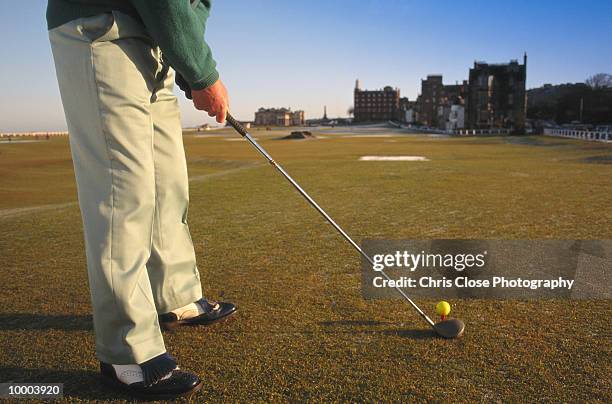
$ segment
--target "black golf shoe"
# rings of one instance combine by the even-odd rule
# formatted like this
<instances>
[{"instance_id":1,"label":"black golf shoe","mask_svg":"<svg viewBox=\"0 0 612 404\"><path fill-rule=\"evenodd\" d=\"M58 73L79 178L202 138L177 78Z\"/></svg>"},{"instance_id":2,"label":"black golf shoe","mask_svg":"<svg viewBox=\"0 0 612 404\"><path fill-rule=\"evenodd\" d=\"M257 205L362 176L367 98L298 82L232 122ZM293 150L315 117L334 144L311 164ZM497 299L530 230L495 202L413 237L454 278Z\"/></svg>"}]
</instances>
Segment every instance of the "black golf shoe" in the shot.
<instances>
[{"instance_id":1,"label":"black golf shoe","mask_svg":"<svg viewBox=\"0 0 612 404\"><path fill-rule=\"evenodd\" d=\"M103 384L112 389L120 391L138 399L151 400L171 400L181 397L190 397L202 387L202 382L197 375L179 369L171 356L166 353L139 365L113 365L101 362L100 364L101 376Z\"/></svg>"},{"instance_id":2,"label":"black golf shoe","mask_svg":"<svg viewBox=\"0 0 612 404\"><path fill-rule=\"evenodd\" d=\"M180 326L210 325L217 322L224 320L237 311L237 307L233 304L228 302L223 302L209 301L205 299L201 299L194 304L198 306L198 314L194 314L192 310L189 315L183 316L174 312L165 313L159 316L160 327L165 330L173 330Z\"/></svg>"}]
</instances>

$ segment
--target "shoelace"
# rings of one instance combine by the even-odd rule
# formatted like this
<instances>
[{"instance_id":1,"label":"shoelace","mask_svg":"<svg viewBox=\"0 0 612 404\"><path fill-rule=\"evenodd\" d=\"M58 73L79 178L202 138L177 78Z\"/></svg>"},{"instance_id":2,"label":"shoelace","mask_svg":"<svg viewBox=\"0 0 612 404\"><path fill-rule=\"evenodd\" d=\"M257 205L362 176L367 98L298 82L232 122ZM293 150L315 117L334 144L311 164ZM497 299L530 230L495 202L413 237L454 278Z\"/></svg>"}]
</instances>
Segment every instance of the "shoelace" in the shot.
<instances>
[{"instance_id":1,"label":"shoelace","mask_svg":"<svg viewBox=\"0 0 612 404\"><path fill-rule=\"evenodd\" d=\"M206 312L218 311L220 309L220 305L217 301L211 300L205 300L202 302L201 300L199 303ZM201 303L205 302L205 305Z\"/></svg>"}]
</instances>

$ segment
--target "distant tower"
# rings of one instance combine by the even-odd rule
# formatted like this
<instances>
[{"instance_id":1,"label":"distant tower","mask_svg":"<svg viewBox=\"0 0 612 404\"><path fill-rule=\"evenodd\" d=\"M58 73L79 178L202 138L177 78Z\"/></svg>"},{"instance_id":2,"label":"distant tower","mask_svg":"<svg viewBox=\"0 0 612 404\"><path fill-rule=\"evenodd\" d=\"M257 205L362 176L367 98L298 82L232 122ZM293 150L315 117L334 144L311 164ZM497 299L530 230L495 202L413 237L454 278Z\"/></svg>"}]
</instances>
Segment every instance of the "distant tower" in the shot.
<instances>
[{"instance_id":1,"label":"distant tower","mask_svg":"<svg viewBox=\"0 0 612 404\"><path fill-rule=\"evenodd\" d=\"M527 52L525 52L524 55L524 64L526 67L527 63Z\"/></svg>"},{"instance_id":2,"label":"distant tower","mask_svg":"<svg viewBox=\"0 0 612 404\"><path fill-rule=\"evenodd\" d=\"M355 88L355 90L360 90L360 86L359 79L356 79Z\"/></svg>"},{"instance_id":3,"label":"distant tower","mask_svg":"<svg viewBox=\"0 0 612 404\"><path fill-rule=\"evenodd\" d=\"M324 107L324 111L323 120L327 120L328 119L327 116L326 104Z\"/></svg>"}]
</instances>

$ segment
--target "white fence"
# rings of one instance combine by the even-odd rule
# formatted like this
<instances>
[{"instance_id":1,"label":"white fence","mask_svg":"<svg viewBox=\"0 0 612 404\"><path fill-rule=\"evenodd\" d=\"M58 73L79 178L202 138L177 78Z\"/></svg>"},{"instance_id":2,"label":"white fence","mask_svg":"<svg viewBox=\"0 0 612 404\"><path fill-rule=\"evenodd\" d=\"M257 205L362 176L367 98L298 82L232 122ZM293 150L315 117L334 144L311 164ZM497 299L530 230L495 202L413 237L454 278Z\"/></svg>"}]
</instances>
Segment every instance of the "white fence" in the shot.
<instances>
[{"instance_id":1,"label":"white fence","mask_svg":"<svg viewBox=\"0 0 612 404\"><path fill-rule=\"evenodd\" d=\"M43 138L55 136L67 136L69 132L61 131L49 131L45 132L12 132L0 133L0 138L7 138L30 137L34 137L36 138L43 137Z\"/></svg>"},{"instance_id":2,"label":"white fence","mask_svg":"<svg viewBox=\"0 0 612 404\"><path fill-rule=\"evenodd\" d=\"M492 128L490 129L458 129L454 130L453 134L460 136L481 136L486 135L493 136L504 135L508 135L511 133L511 129L501 128Z\"/></svg>"},{"instance_id":3,"label":"white fence","mask_svg":"<svg viewBox=\"0 0 612 404\"><path fill-rule=\"evenodd\" d=\"M544 128L544 135L550 136L554 136L571 138L591 141L612 142L612 132L598 132L586 131L567 129L558 129Z\"/></svg>"}]
</instances>

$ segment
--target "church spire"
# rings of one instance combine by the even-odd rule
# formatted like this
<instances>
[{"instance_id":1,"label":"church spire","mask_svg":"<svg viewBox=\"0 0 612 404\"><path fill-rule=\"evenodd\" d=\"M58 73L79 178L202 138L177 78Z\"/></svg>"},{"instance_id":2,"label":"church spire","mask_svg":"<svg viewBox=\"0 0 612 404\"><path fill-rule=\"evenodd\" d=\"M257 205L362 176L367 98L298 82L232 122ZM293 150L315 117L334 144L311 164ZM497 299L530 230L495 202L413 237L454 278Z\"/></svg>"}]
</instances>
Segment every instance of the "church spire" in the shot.
<instances>
[{"instance_id":1,"label":"church spire","mask_svg":"<svg viewBox=\"0 0 612 404\"><path fill-rule=\"evenodd\" d=\"M327 120L328 118L327 119L327 114L326 105L324 105L324 111L323 120Z\"/></svg>"}]
</instances>

